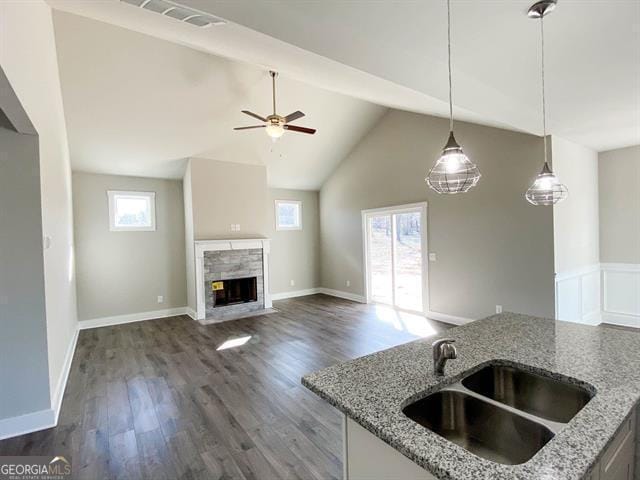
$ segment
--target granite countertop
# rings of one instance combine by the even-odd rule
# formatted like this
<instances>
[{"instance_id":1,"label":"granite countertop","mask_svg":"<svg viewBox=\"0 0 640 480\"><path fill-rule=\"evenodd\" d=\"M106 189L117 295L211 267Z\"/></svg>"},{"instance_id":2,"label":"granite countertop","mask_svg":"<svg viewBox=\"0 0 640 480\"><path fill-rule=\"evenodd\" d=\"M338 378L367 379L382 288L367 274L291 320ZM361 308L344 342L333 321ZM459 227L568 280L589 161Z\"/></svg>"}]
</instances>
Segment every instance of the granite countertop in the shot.
<instances>
[{"instance_id":1,"label":"granite countertop","mask_svg":"<svg viewBox=\"0 0 640 480\"><path fill-rule=\"evenodd\" d=\"M307 375L301 380L304 385L375 435L440 479L464 480L531 479L559 480L580 479L588 473L603 450L640 399L640 333L609 327L594 327L510 313L503 313L446 331L437 336L419 340L340 364ZM514 466L499 464L478 457L407 418L401 410L409 397L419 398L461 379L464 374L491 360L501 360L525 365L594 386L597 395L528 462ZM446 337L455 338L459 358L446 362L445 377L434 377L431 346L434 340Z\"/></svg>"}]
</instances>

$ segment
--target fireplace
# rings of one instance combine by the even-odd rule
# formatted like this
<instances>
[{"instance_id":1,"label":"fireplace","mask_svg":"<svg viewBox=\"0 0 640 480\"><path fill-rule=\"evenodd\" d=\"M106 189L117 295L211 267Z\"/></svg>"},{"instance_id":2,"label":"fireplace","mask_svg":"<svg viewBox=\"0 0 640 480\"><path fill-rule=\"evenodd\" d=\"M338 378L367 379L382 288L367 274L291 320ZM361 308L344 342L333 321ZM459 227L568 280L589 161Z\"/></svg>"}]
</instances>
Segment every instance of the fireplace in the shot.
<instances>
[{"instance_id":1,"label":"fireplace","mask_svg":"<svg viewBox=\"0 0 640 480\"><path fill-rule=\"evenodd\" d=\"M213 293L213 308L252 302L257 302L257 277L253 277L239 278L234 279L213 281L211 283L211 289Z\"/></svg>"},{"instance_id":2,"label":"fireplace","mask_svg":"<svg viewBox=\"0 0 640 480\"><path fill-rule=\"evenodd\" d=\"M269 290L269 264L270 244L268 239L220 239L218 240L200 240L194 242L195 264L195 282L196 311L190 314L202 324L208 324L269 313L273 310Z\"/></svg>"}]
</instances>

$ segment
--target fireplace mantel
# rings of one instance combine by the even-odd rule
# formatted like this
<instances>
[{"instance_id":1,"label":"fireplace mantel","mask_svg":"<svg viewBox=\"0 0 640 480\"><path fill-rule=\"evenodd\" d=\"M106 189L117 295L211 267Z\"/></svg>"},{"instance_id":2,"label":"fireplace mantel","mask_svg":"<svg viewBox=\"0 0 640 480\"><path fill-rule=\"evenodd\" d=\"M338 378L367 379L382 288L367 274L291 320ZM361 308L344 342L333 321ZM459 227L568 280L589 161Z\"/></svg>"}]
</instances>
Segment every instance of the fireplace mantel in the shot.
<instances>
[{"instance_id":1,"label":"fireplace mantel","mask_svg":"<svg viewBox=\"0 0 640 480\"><path fill-rule=\"evenodd\" d=\"M204 286L205 281L204 264L204 258L205 252L212 251L255 249L261 249L263 253L263 262L264 308L268 309L272 308L272 302L269 290L269 269L268 271L270 248L270 240L265 238L252 238L250 239L226 239L200 240L194 242L195 257L196 291L196 307L197 305L196 317L198 321L204 322L206 318L206 308Z\"/></svg>"}]
</instances>

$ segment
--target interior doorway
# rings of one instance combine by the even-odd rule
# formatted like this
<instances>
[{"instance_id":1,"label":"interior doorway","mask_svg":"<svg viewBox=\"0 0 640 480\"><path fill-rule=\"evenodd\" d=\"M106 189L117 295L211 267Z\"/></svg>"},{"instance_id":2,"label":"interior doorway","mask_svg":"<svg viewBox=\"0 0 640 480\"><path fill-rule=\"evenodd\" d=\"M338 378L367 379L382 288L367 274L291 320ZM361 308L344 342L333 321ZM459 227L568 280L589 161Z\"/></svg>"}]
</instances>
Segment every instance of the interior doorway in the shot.
<instances>
[{"instance_id":1,"label":"interior doorway","mask_svg":"<svg viewBox=\"0 0 640 480\"><path fill-rule=\"evenodd\" d=\"M367 210L362 211L364 247L366 298L368 303L381 303L397 309L426 314L428 310L427 251L427 203L413 204Z\"/></svg>"}]
</instances>

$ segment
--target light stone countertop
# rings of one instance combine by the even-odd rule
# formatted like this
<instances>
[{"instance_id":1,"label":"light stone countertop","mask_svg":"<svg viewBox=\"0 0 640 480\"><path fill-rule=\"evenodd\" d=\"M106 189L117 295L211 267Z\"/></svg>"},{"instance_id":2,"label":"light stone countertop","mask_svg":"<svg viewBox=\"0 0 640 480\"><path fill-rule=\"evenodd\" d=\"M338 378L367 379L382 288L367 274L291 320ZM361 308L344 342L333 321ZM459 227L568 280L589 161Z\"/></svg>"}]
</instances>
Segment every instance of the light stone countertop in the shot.
<instances>
[{"instance_id":1,"label":"light stone countertop","mask_svg":"<svg viewBox=\"0 0 640 480\"><path fill-rule=\"evenodd\" d=\"M548 480L581 479L590 471L602 451L640 399L640 332L602 326L594 327L510 313L503 313L448 330L436 336L415 341L308 374L301 380L304 385L375 435L440 479L463 480L533 479ZM492 360L499 360L549 372L567 381L586 382L596 389L596 394L585 407L544 446L534 457L524 464L512 466L495 463L478 457L409 419L401 411L409 399L418 399L458 380ZM436 338L454 337L459 358L446 362L445 377L433 376L431 344Z\"/></svg>"}]
</instances>

